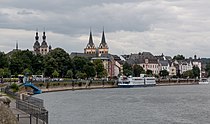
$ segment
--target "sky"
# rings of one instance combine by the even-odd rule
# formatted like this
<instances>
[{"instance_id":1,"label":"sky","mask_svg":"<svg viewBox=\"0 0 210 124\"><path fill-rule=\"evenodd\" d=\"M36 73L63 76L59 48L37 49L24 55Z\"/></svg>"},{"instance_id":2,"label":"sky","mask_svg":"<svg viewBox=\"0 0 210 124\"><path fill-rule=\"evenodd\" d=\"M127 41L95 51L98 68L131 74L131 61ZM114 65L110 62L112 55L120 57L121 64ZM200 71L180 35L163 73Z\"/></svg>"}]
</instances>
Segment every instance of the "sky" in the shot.
<instances>
[{"instance_id":1,"label":"sky","mask_svg":"<svg viewBox=\"0 0 210 124\"><path fill-rule=\"evenodd\" d=\"M88 42L90 30L91 29L95 46L98 46L101 41L102 32L104 27L106 41L109 47L109 52L118 55L145 52L150 52L154 55L160 55L162 54L172 56L180 54L184 55L186 57L192 57L195 55L202 58L206 57L210 57L210 0L32 0L0 0L0 51L7 53L8 52L15 48L16 42L18 42L20 49L27 49L32 50L35 39L34 40L36 29L39 32L40 42L42 42L42 33L45 29L47 37L47 43L54 48L60 47L69 53L74 52L83 52Z\"/></svg>"}]
</instances>

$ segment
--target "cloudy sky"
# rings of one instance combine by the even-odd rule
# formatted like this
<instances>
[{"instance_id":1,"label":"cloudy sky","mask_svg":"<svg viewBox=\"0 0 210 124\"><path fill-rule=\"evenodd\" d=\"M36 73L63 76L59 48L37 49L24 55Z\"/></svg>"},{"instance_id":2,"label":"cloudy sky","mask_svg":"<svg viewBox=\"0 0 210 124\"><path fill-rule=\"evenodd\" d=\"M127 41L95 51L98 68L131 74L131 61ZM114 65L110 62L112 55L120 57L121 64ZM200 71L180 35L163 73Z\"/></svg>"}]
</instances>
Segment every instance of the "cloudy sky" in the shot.
<instances>
[{"instance_id":1,"label":"cloudy sky","mask_svg":"<svg viewBox=\"0 0 210 124\"><path fill-rule=\"evenodd\" d=\"M196 54L199 57L210 57L210 0L32 0L0 0L0 50L7 53L15 47L17 41L20 49L28 49L32 50L34 42L35 31L38 29L40 38L45 27L47 38L47 42L52 45L53 48L60 47L70 53L73 52L82 52L88 41L90 28L91 28L95 45L98 46L101 40L101 35L104 26L106 38L109 48L110 53L117 54L127 54L148 51L156 55L162 54L173 56L178 54L182 54L187 57L191 57Z\"/></svg>"}]
</instances>

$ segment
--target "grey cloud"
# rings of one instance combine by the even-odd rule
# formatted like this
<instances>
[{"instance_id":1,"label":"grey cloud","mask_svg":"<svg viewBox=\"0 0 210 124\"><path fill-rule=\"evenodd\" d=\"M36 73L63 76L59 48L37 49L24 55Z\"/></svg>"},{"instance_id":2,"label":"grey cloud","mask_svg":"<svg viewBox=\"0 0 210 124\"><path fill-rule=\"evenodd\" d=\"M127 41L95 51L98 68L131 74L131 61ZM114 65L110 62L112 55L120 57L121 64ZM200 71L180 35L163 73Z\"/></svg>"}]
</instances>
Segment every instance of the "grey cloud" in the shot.
<instances>
[{"instance_id":1,"label":"grey cloud","mask_svg":"<svg viewBox=\"0 0 210 124\"><path fill-rule=\"evenodd\" d=\"M18 11L17 14L22 15L26 15L33 14L33 12L25 10L21 10L23 11Z\"/></svg>"},{"instance_id":2,"label":"grey cloud","mask_svg":"<svg viewBox=\"0 0 210 124\"><path fill-rule=\"evenodd\" d=\"M193 53L193 49L200 49L199 53L207 55L208 54L202 51L207 49L203 47L210 45L208 42L202 42L206 45L196 45L196 41L210 40L210 38L206 33L210 33L210 7L209 9L210 1L208 0L197 1L193 0L186 1L180 0L105 0L81 0L59 0L47 1L39 0L33 1L21 0L8 0L0 3L0 28L11 29L22 29L30 31L39 28L42 32L42 28L46 27L47 32L53 32L58 34L62 34L69 37L73 37L73 39L67 40L63 40L64 47L73 45L75 50L83 49L83 44L76 44L82 42L78 37L86 35L88 41L89 28L92 27L94 37L100 38L103 26L105 27L105 31L108 35L107 38L113 44L109 47L114 52L122 53L120 51L125 51L128 53L132 51L151 50L151 52L160 53L165 52L172 54L181 51L188 55ZM1 12L1 9L10 9L10 13ZM115 35L110 38L109 35ZM174 46L173 48L169 48L169 46ZM196 35L198 37L192 37ZM61 40L55 38L55 40ZM202 39L204 37L207 39Z\"/></svg>"}]
</instances>

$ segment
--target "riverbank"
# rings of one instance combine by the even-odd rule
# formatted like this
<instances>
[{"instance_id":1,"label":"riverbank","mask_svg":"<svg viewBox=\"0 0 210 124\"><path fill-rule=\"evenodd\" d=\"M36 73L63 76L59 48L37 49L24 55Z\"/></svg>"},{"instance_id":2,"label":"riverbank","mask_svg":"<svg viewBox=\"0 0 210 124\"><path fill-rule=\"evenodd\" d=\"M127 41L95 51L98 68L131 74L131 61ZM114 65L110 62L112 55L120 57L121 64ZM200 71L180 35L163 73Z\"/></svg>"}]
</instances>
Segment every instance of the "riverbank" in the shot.
<instances>
[{"instance_id":1,"label":"riverbank","mask_svg":"<svg viewBox=\"0 0 210 124\"><path fill-rule=\"evenodd\" d=\"M86 86L78 87L70 87L72 86L66 87L57 87L45 88L41 88L42 92L42 93L53 92L63 91L70 90L86 90L97 89L112 88L118 88L117 85L94 85L96 86L92 86L84 87ZM163 82L165 83L161 82L163 83L157 83L156 86L166 86L181 85L198 85L198 82Z\"/></svg>"},{"instance_id":2,"label":"riverbank","mask_svg":"<svg viewBox=\"0 0 210 124\"><path fill-rule=\"evenodd\" d=\"M115 85L95 85L97 86L93 86L81 87L59 87L45 88L41 88L42 92L42 93L51 92L65 91L68 90L85 90L96 89L111 88L117 88L117 86Z\"/></svg>"}]
</instances>

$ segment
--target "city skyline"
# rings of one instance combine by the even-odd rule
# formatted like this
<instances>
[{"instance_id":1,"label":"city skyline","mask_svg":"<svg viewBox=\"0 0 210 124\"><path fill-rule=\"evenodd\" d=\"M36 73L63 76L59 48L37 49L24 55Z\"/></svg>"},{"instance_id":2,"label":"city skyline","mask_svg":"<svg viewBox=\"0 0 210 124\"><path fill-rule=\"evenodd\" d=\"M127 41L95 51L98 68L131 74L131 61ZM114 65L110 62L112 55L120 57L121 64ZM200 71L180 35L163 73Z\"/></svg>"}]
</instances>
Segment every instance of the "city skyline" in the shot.
<instances>
[{"instance_id":1,"label":"city skyline","mask_svg":"<svg viewBox=\"0 0 210 124\"><path fill-rule=\"evenodd\" d=\"M0 51L8 52L15 48L16 42L19 42L19 49L33 49L34 38L37 27L39 32L43 32L46 27L47 42L52 45L53 48L60 47L69 53L74 52L83 52L89 38L89 32L91 27L93 37L93 41L97 47L101 40L101 33L104 27L106 38L110 53L120 55L148 51L156 55L160 55L163 53L166 55L175 56L173 55L181 54L187 57L193 57L195 54L198 57L210 57L209 52L210 54L210 24L209 9L210 1L204 0L198 1L188 0L190 1L168 0L140 0L124 0L120 1L114 0L88 0L84 2L81 0L75 1L71 0L53 1L43 1L39 0L35 1L30 1L22 0L21 2L17 0L9 1L4 0L0 2L0 13L1 17L0 22L0 36L1 40L0 45Z\"/></svg>"}]
</instances>

